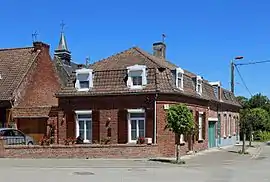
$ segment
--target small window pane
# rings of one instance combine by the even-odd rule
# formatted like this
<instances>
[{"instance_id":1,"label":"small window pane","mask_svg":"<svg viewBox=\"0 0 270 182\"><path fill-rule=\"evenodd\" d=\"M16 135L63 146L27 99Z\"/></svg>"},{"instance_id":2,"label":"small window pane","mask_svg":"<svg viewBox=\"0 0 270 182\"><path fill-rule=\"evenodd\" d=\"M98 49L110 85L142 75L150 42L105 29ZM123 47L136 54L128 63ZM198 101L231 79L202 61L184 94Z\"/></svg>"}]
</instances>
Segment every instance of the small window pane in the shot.
<instances>
[{"instance_id":1,"label":"small window pane","mask_svg":"<svg viewBox=\"0 0 270 182\"><path fill-rule=\"evenodd\" d=\"M138 121L139 123L139 137L144 137L145 130L144 127L144 120L140 120Z\"/></svg>"},{"instance_id":2,"label":"small window pane","mask_svg":"<svg viewBox=\"0 0 270 182\"><path fill-rule=\"evenodd\" d=\"M83 138L84 140L84 121L79 121L79 136Z\"/></svg>"},{"instance_id":3,"label":"small window pane","mask_svg":"<svg viewBox=\"0 0 270 182\"><path fill-rule=\"evenodd\" d=\"M80 81L80 86L81 90L83 88L89 88L89 81Z\"/></svg>"},{"instance_id":4,"label":"small window pane","mask_svg":"<svg viewBox=\"0 0 270 182\"><path fill-rule=\"evenodd\" d=\"M77 77L78 80L83 81L87 81L89 78L89 74L78 74Z\"/></svg>"},{"instance_id":5,"label":"small window pane","mask_svg":"<svg viewBox=\"0 0 270 182\"><path fill-rule=\"evenodd\" d=\"M90 118L91 120L92 116L91 114L78 114L78 118L81 119L79 118L84 118L89 119Z\"/></svg>"},{"instance_id":6,"label":"small window pane","mask_svg":"<svg viewBox=\"0 0 270 182\"><path fill-rule=\"evenodd\" d=\"M138 86L142 85L142 76L133 76L132 78L133 86Z\"/></svg>"},{"instance_id":7,"label":"small window pane","mask_svg":"<svg viewBox=\"0 0 270 182\"><path fill-rule=\"evenodd\" d=\"M131 140L136 140L137 138L137 120L131 120Z\"/></svg>"},{"instance_id":8,"label":"small window pane","mask_svg":"<svg viewBox=\"0 0 270 182\"><path fill-rule=\"evenodd\" d=\"M130 117L133 118L144 118L144 113L130 113Z\"/></svg>"}]
</instances>

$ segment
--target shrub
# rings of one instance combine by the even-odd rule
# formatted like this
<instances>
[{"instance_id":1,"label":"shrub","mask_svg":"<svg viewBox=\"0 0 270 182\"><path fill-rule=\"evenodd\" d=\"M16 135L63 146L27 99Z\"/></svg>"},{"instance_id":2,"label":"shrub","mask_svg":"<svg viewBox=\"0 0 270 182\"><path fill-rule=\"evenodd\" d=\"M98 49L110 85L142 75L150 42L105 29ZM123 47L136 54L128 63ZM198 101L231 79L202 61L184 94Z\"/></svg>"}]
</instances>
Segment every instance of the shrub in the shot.
<instances>
[{"instance_id":1,"label":"shrub","mask_svg":"<svg viewBox=\"0 0 270 182\"><path fill-rule=\"evenodd\" d=\"M254 139L260 141L264 142L265 141L270 141L270 132L268 131L258 131L260 132L256 132L254 135Z\"/></svg>"}]
</instances>

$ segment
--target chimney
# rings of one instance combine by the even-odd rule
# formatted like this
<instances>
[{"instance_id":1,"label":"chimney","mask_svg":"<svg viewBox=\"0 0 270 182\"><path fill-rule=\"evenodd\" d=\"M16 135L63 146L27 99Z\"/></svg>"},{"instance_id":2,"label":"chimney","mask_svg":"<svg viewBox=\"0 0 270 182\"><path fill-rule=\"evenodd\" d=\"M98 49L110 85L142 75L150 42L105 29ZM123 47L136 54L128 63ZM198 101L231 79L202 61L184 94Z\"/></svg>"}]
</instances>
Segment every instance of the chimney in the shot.
<instances>
[{"instance_id":1,"label":"chimney","mask_svg":"<svg viewBox=\"0 0 270 182\"><path fill-rule=\"evenodd\" d=\"M49 45L42 42L33 42L34 49L35 51L39 50L43 51L41 50L45 50L46 52L50 52L49 51L50 46Z\"/></svg>"},{"instance_id":2,"label":"chimney","mask_svg":"<svg viewBox=\"0 0 270 182\"><path fill-rule=\"evenodd\" d=\"M154 43L153 46L153 55L160 58L165 59L166 57L166 44L163 42L156 42L158 43Z\"/></svg>"}]
</instances>

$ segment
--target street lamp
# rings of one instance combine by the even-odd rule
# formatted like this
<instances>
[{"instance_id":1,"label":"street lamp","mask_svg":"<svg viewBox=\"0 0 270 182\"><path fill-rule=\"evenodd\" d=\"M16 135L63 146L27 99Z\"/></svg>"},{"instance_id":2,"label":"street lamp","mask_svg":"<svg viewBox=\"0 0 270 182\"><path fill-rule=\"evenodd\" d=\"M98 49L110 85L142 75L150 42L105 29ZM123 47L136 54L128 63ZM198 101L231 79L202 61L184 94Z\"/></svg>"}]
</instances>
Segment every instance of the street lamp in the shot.
<instances>
[{"instance_id":1,"label":"street lamp","mask_svg":"<svg viewBox=\"0 0 270 182\"><path fill-rule=\"evenodd\" d=\"M245 57L241 56L238 56L234 58L231 62L231 91L234 95L234 68L235 64L234 61L243 59Z\"/></svg>"}]
</instances>

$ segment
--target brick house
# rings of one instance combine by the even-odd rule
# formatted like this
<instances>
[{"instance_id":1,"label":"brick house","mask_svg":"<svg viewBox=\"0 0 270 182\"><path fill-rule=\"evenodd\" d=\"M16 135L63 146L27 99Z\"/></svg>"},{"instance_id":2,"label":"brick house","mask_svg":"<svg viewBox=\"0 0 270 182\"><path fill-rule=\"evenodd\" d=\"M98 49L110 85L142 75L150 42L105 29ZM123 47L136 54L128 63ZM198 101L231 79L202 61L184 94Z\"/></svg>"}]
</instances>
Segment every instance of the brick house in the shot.
<instances>
[{"instance_id":1,"label":"brick house","mask_svg":"<svg viewBox=\"0 0 270 182\"><path fill-rule=\"evenodd\" d=\"M16 127L32 137L37 141L47 132L47 124L49 120L57 115L57 110L54 111L58 103L57 99L54 95L60 88L60 83L54 66L49 53L49 45L41 42L34 42L32 47L28 47L4 49L0 49L0 125L2 127Z\"/></svg>"},{"instance_id":2,"label":"brick house","mask_svg":"<svg viewBox=\"0 0 270 182\"><path fill-rule=\"evenodd\" d=\"M194 136L185 136L181 135L180 141L182 145L182 153L192 150L202 150L219 145L231 144L236 134L235 124L226 124L229 123L235 123L240 106L233 95L214 82L209 82L198 75L194 74L175 65L165 59L166 49L166 45L160 42L153 44L153 55L148 53L137 47L131 48L90 65L77 65L71 62L70 52L67 48L65 39L63 35L62 48L61 53L55 51L55 63L63 85L62 89L56 94L59 102L58 123L58 143L61 143L62 139L81 136L85 143L96 143L109 139L112 144L119 144L136 143L138 137L143 137L148 138L148 141L158 146L158 151L161 156L175 156L175 135L168 130L164 130L166 123L166 110L171 104L180 103L185 103L193 113L195 121L199 127L198 135ZM225 115L235 119L225 123ZM221 135L225 130L225 135Z\"/></svg>"}]
</instances>

